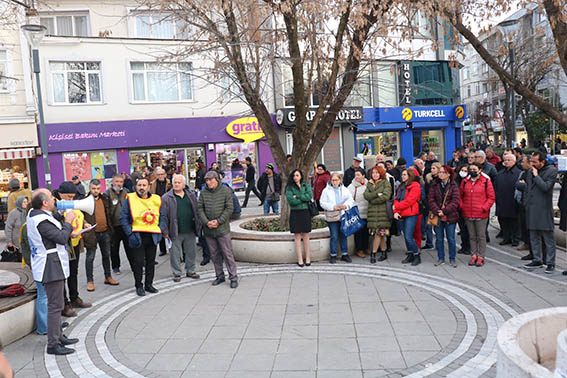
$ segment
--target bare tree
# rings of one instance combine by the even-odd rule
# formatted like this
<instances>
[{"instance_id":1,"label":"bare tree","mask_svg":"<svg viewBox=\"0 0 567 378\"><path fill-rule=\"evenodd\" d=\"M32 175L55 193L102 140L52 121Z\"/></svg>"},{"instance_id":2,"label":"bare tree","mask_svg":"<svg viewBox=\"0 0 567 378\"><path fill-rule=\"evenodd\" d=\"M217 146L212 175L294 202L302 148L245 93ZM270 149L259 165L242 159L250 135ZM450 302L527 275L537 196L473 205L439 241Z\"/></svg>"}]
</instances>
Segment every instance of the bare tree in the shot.
<instances>
[{"instance_id":1,"label":"bare tree","mask_svg":"<svg viewBox=\"0 0 567 378\"><path fill-rule=\"evenodd\" d=\"M481 57L494 71L502 81L514 89L514 91L557 122L563 127L567 127L567 114L556 107L551 103L540 96L525 78L519 77L513 77L510 73L499 61L496 54L489 52L479 38L479 34L487 31L486 27L477 33L473 32L473 28L479 24L481 20L492 19L510 11L513 2L509 0L492 0L484 1L476 0L470 1L452 0L444 2L421 2L420 5L434 14L439 14L445 17L454 27L471 45ZM523 0L519 6L529 9L537 9L544 11L551 29L554 43L552 50L563 72L567 75L567 0ZM502 55L507 54L508 50L505 48L498 52Z\"/></svg>"},{"instance_id":2,"label":"bare tree","mask_svg":"<svg viewBox=\"0 0 567 378\"><path fill-rule=\"evenodd\" d=\"M181 57L194 54L207 55L215 63L210 82L218 82L219 76L228 75L238 84L240 94L258 119L285 184L292 168L299 168L306 176L332 131L337 113L343 106L357 80L363 60L375 55L384 47L376 41L383 36L386 43L396 47L408 32L399 28L399 38L395 41L387 35L391 32L393 0L375 1L332 0L328 1L282 0L210 0L204 8L203 2L195 0L141 0L141 7L155 9L187 24L190 35L174 55ZM296 125L292 133L293 139L292 161L288 163L269 110L266 93L261 90L268 68L271 73L282 70L286 65L291 71L293 94L291 100L295 108ZM308 122L309 100L314 95L318 100L318 108L313 118ZM282 224L287 223L287 203L283 195ZM276 95L283 96L279 86L272 91Z\"/></svg>"}]
</instances>

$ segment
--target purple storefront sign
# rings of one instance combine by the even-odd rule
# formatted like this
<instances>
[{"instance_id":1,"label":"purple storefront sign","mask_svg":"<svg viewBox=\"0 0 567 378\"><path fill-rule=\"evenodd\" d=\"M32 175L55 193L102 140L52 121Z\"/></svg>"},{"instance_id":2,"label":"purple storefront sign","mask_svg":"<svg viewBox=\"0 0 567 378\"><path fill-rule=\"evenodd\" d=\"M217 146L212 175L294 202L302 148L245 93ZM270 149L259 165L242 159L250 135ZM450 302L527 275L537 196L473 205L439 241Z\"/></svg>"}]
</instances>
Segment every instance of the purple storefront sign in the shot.
<instances>
[{"instance_id":1,"label":"purple storefront sign","mask_svg":"<svg viewBox=\"0 0 567 378\"><path fill-rule=\"evenodd\" d=\"M119 172L128 172L130 168L129 155L128 150L162 146L169 147L188 145L204 144L209 165L216 157L213 151L208 151L208 144L227 142L241 142L226 133L226 126L234 120L241 117L208 117L173 119L134 120L118 121L51 124L46 124L47 140L52 182L55 187L65 179L62 156L62 152L109 150L117 149L118 168ZM268 143L263 140L258 140L258 156L260 167L273 160ZM38 178L40 187L45 185L45 178L41 156L37 157Z\"/></svg>"}]
</instances>

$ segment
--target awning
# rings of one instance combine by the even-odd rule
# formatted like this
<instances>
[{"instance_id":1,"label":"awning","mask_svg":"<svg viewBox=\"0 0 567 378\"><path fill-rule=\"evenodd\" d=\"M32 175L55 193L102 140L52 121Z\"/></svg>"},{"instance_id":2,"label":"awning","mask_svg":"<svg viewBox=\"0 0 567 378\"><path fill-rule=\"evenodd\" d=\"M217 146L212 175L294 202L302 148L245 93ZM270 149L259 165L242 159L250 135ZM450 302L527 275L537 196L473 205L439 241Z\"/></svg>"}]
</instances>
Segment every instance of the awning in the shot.
<instances>
[{"instance_id":1,"label":"awning","mask_svg":"<svg viewBox=\"0 0 567 378\"><path fill-rule=\"evenodd\" d=\"M28 158L34 158L35 156L35 148L23 148L19 149L0 149L0 160L8 160Z\"/></svg>"}]
</instances>

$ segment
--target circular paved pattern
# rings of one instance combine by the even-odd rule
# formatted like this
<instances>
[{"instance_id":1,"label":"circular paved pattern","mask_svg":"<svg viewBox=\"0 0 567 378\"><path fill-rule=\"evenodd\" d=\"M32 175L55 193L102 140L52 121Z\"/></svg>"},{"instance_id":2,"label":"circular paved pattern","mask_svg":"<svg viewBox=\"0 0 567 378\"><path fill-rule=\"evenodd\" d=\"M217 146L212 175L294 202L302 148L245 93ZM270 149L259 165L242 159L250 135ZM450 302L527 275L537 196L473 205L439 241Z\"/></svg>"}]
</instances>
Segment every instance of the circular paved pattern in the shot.
<instances>
[{"instance_id":1,"label":"circular paved pattern","mask_svg":"<svg viewBox=\"0 0 567 378\"><path fill-rule=\"evenodd\" d=\"M479 377L487 373L496 362L496 332L505 319L516 314L512 308L495 297L452 280L402 269L361 265L322 265L301 269L293 266L243 267L238 270L242 286L235 290L221 287L209 287L213 272L204 273L201 280L184 280L181 284L165 279L155 283L161 293L139 298L129 289L105 298L74 321L69 336L80 338L76 353L66 357L45 356L45 366L39 368L51 376L108 377L125 376L129 377L160 376L178 376L185 370L184 378L204 373L208 376L241 376L244 371L266 372L274 378L278 371L321 371L328 369L344 376L362 376L411 376ZM300 357L311 354L301 350L297 339L318 339L315 361ZM275 355L269 349L270 342L252 341L276 339L280 353ZM279 307L282 320L262 318L262 309L272 316ZM246 360L233 352L246 350L253 353ZM168 349L176 353L151 354ZM350 350L348 341L351 337L356 344ZM319 294L313 297L314 287L319 288ZM281 350L282 345L287 343L290 350ZM375 317L376 322L368 322L368 317ZM152 316L152 308L160 317ZM43 349L38 348L35 352L43 354ZM144 360L145 350L149 356Z\"/></svg>"}]
</instances>

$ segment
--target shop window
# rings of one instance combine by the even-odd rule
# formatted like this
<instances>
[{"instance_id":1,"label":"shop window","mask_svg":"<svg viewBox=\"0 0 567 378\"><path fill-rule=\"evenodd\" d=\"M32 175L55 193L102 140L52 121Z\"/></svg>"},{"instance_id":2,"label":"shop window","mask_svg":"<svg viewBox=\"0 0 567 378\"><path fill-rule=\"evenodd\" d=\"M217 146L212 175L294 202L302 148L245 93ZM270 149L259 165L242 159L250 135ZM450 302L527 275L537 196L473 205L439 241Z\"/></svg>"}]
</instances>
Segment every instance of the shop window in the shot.
<instances>
[{"instance_id":1,"label":"shop window","mask_svg":"<svg viewBox=\"0 0 567 378\"><path fill-rule=\"evenodd\" d=\"M366 157L367 155L371 158L365 158L365 162L368 161L371 166L375 163L375 156L378 154L382 154L386 157L396 161L399 158L400 154L399 132L381 132L383 133L369 134L359 134L357 137L357 154L362 154Z\"/></svg>"},{"instance_id":2,"label":"shop window","mask_svg":"<svg viewBox=\"0 0 567 378\"><path fill-rule=\"evenodd\" d=\"M88 14L59 14L57 15L42 15L40 18L40 24L46 27L48 35L59 36L89 36L88 27Z\"/></svg>"},{"instance_id":3,"label":"shop window","mask_svg":"<svg viewBox=\"0 0 567 378\"><path fill-rule=\"evenodd\" d=\"M95 179L101 180L101 190L105 190L109 187L112 176L118 172L116 152L112 151L81 152L71 153L63 153L63 159L65 178L69 182L73 176L78 176L82 183L87 189L90 180Z\"/></svg>"},{"instance_id":4,"label":"shop window","mask_svg":"<svg viewBox=\"0 0 567 378\"><path fill-rule=\"evenodd\" d=\"M443 130L429 130L421 132L421 142L423 151L433 151L436 156L438 161L445 162L444 145L444 137Z\"/></svg>"},{"instance_id":5,"label":"shop window","mask_svg":"<svg viewBox=\"0 0 567 378\"><path fill-rule=\"evenodd\" d=\"M251 143L222 143L216 144L216 149L217 163L224 174L223 183L227 183L229 185L235 190L245 188L245 162L246 157L250 157L253 163L255 163L258 176L262 174L263 169L257 166L257 146L255 142Z\"/></svg>"},{"instance_id":6,"label":"shop window","mask_svg":"<svg viewBox=\"0 0 567 378\"><path fill-rule=\"evenodd\" d=\"M130 64L132 79L132 90L134 102L164 102L193 101L192 74L192 63L155 63L131 62Z\"/></svg>"},{"instance_id":7,"label":"shop window","mask_svg":"<svg viewBox=\"0 0 567 378\"><path fill-rule=\"evenodd\" d=\"M139 38L162 39L180 39L185 40L189 38L190 27L185 21L174 17L174 15L165 13L154 13L150 14L137 14L135 17L135 35Z\"/></svg>"},{"instance_id":8,"label":"shop window","mask_svg":"<svg viewBox=\"0 0 567 378\"><path fill-rule=\"evenodd\" d=\"M53 102L57 104L102 103L101 88L101 62L49 62L52 80L53 96Z\"/></svg>"}]
</instances>

